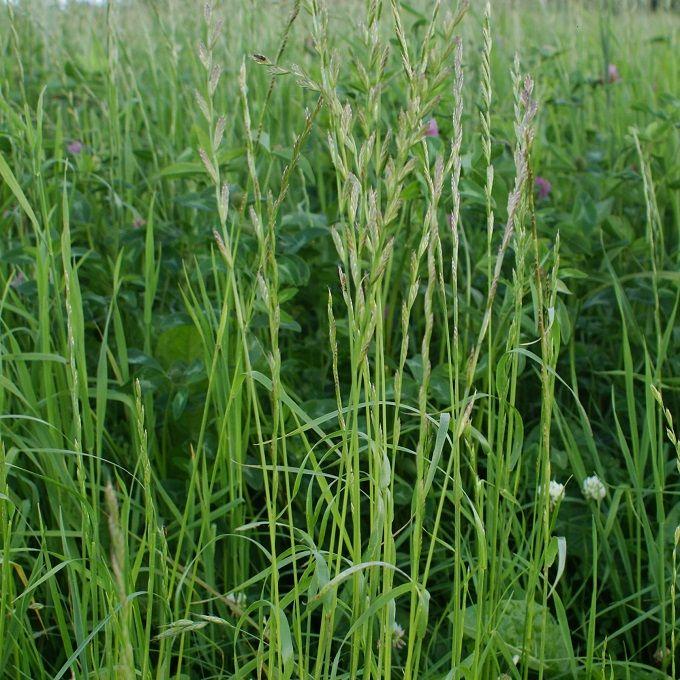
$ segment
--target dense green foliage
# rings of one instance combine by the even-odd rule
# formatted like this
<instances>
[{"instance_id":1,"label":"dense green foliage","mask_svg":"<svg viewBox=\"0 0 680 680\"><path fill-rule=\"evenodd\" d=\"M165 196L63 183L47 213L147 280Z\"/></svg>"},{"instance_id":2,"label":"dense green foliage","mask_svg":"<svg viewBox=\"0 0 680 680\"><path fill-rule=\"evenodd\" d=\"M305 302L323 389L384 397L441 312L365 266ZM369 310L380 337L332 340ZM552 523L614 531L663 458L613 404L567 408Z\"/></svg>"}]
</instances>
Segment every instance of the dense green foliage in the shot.
<instances>
[{"instance_id":1,"label":"dense green foliage","mask_svg":"<svg viewBox=\"0 0 680 680\"><path fill-rule=\"evenodd\" d=\"M680 18L669 10L652 13L635 2L461 2L378 0L227 0L211 8L168 0L57 7L32 0L0 7L0 676L9 678L391 678L679 678L680 416Z\"/></svg>"}]
</instances>

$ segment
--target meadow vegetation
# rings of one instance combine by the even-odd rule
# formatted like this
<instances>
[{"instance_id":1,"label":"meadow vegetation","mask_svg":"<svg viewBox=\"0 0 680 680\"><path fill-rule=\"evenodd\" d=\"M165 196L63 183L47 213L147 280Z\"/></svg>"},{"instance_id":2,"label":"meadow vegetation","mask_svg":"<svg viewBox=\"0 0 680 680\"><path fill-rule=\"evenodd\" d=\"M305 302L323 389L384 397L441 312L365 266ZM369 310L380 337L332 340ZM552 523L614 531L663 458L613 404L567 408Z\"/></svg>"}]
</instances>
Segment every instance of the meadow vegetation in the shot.
<instances>
[{"instance_id":1,"label":"meadow vegetation","mask_svg":"<svg viewBox=\"0 0 680 680\"><path fill-rule=\"evenodd\" d=\"M494 680L498 678L658 679L680 677L678 582L680 555L680 16L664 1L656 13L633 1L445 0L226 0L210 5L163 0L58 5L24 0L0 6L0 672L2 678L194 678Z\"/></svg>"}]
</instances>

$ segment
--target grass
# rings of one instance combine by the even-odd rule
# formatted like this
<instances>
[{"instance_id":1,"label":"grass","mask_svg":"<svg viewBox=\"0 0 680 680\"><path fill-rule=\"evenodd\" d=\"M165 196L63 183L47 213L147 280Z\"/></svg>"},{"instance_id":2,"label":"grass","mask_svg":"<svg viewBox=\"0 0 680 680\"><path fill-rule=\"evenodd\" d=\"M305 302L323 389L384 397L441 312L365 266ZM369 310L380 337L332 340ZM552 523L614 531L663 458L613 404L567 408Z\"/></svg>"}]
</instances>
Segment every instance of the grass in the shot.
<instances>
[{"instance_id":1,"label":"grass","mask_svg":"<svg viewBox=\"0 0 680 680\"><path fill-rule=\"evenodd\" d=\"M680 176L679 17L669 2L654 14L635 2L473 3L308 0L228 2L204 9L170 0L58 7L33 0L1 6L0 74L0 675L9 678L383 678L468 680L475 678L675 678L679 676L680 396Z\"/></svg>"}]
</instances>

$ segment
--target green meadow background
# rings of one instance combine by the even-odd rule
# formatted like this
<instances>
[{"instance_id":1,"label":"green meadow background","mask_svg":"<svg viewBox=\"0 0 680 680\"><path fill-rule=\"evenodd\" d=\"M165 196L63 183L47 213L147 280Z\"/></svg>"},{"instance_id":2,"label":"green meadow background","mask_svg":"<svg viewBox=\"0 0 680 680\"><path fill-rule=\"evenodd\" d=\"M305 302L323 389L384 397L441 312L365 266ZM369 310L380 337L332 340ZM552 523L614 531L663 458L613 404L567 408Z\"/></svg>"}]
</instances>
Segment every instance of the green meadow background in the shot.
<instances>
[{"instance_id":1,"label":"green meadow background","mask_svg":"<svg viewBox=\"0 0 680 680\"><path fill-rule=\"evenodd\" d=\"M0 6L0 677L10 679L113 678L372 679L659 679L680 677L678 582L680 533L680 16L673 4L612 0L460 0L223 0L212 5L174 0L56 4L24 0Z\"/></svg>"}]
</instances>

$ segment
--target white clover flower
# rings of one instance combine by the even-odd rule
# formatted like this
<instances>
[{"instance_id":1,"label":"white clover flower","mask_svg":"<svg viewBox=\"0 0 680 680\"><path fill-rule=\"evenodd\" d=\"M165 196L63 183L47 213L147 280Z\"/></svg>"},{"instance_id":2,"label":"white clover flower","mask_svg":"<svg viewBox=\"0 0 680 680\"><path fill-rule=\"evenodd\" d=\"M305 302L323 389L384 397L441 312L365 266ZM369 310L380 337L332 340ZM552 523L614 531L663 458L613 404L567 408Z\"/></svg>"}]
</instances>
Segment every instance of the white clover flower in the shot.
<instances>
[{"instance_id":1,"label":"white clover flower","mask_svg":"<svg viewBox=\"0 0 680 680\"><path fill-rule=\"evenodd\" d=\"M226 600L228 605L232 610L232 614L239 615L244 611L248 604L248 599L246 593L242 592L236 593L231 593L226 596Z\"/></svg>"},{"instance_id":2,"label":"white clover flower","mask_svg":"<svg viewBox=\"0 0 680 680\"><path fill-rule=\"evenodd\" d=\"M557 504L563 500L565 493L565 486L562 484L554 480L551 480L549 486L549 492L551 507L555 507Z\"/></svg>"},{"instance_id":3,"label":"white clover flower","mask_svg":"<svg viewBox=\"0 0 680 680\"><path fill-rule=\"evenodd\" d=\"M600 479L595 475L586 478L583 483L583 494L586 499L590 499L600 502L606 495L606 488Z\"/></svg>"},{"instance_id":4,"label":"white clover flower","mask_svg":"<svg viewBox=\"0 0 680 680\"><path fill-rule=\"evenodd\" d=\"M671 656L671 652L670 648L666 647L665 649L658 648L655 652L653 657L656 664L660 666L664 664Z\"/></svg>"},{"instance_id":5,"label":"white clover flower","mask_svg":"<svg viewBox=\"0 0 680 680\"><path fill-rule=\"evenodd\" d=\"M405 631L403 627L395 621L392 626L392 647L395 649L402 649L405 645Z\"/></svg>"}]
</instances>

